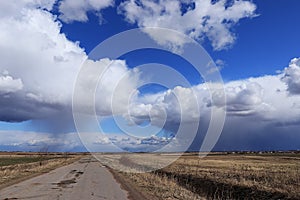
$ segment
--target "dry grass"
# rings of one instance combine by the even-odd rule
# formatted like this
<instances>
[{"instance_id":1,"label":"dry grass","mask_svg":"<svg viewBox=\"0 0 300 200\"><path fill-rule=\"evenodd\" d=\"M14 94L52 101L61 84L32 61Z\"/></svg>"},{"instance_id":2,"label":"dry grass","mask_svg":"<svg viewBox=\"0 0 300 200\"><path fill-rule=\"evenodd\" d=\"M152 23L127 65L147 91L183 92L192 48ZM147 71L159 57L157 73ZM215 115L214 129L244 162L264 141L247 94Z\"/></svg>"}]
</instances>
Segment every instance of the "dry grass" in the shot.
<instances>
[{"instance_id":1,"label":"dry grass","mask_svg":"<svg viewBox=\"0 0 300 200\"><path fill-rule=\"evenodd\" d=\"M81 155L63 156L65 155L48 155L44 156L36 155L18 155L12 154L10 155L0 155L0 188L2 188L17 182L36 175L47 172L51 170L61 166L66 165L73 162L81 157ZM1 163L2 160L2 165Z\"/></svg>"},{"instance_id":2,"label":"dry grass","mask_svg":"<svg viewBox=\"0 0 300 200\"><path fill-rule=\"evenodd\" d=\"M187 182L188 183L186 187L197 193L206 194L206 198L223 198L224 196L227 198L241 198L245 197L249 198L253 197L256 199L276 199L291 198L300 199L300 180L299 176L300 168L300 159L295 157L275 156L236 156L224 155L222 156L209 156L203 159L198 159L192 156L183 157L168 167L160 171L163 174L174 175Z\"/></svg>"},{"instance_id":3,"label":"dry grass","mask_svg":"<svg viewBox=\"0 0 300 200\"><path fill-rule=\"evenodd\" d=\"M129 179L140 188L146 192L146 193L150 194L158 199L163 199L161 200L170 199L177 199L194 200L205 199L196 194L189 190L183 187L181 187L175 179L170 179L168 176L164 175L160 175L153 173L146 173L142 174L136 173L124 173L124 176Z\"/></svg>"},{"instance_id":4,"label":"dry grass","mask_svg":"<svg viewBox=\"0 0 300 200\"><path fill-rule=\"evenodd\" d=\"M260 155L256 154L238 155L210 155L204 158L200 158L196 155L190 154L186 154L169 166L151 173L123 173L126 177L132 181L143 190L153 194L160 199L199 199L203 197L207 199L300 199L300 155L296 154ZM164 160L169 159L170 155L159 155L125 156L121 156L118 163L128 167L143 168L150 168L149 164L149 160L157 159Z\"/></svg>"},{"instance_id":5,"label":"dry grass","mask_svg":"<svg viewBox=\"0 0 300 200\"><path fill-rule=\"evenodd\" d=\"M184 158L184 157L164 170L167 172L175 173L181 175L192 175L196 177L212 180L216 182L223 183L230 185L235 185L244 187L253 188L271 193L282 193L289 197L300 198L300 178L299 174L300 170L300 158L295 158L278 156L274 157L266 156L215 156L213 157L207 157L201 160L197 160L197 158L193 157Z\"/></svg>"}]
</instances>

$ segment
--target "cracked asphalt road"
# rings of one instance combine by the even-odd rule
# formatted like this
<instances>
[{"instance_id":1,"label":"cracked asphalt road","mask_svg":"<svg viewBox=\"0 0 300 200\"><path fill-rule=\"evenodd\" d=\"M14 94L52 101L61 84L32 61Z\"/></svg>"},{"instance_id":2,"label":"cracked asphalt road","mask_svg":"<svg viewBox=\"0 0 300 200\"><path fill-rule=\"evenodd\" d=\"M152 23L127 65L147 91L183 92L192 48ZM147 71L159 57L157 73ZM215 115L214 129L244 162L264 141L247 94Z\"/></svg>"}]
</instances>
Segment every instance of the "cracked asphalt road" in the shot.
<instances>
[{"instance_id":1,"label":"cracked asphalt road","mask_svg":"<svg viewBox=\"0 0 300 200\"><path fill-rule=\"evenodd\" d=\"M110 200L123 200L128 199L128 195L127 191L123 190L106 167L102 166L97 160L90 156L91 157L85 157L75 163L62 167L56 169L50 172L27 180L0 190L0 200L16 200L20 199L37 200L78 200L101 200L105 199Z\"/></svg>"}]
</instances>

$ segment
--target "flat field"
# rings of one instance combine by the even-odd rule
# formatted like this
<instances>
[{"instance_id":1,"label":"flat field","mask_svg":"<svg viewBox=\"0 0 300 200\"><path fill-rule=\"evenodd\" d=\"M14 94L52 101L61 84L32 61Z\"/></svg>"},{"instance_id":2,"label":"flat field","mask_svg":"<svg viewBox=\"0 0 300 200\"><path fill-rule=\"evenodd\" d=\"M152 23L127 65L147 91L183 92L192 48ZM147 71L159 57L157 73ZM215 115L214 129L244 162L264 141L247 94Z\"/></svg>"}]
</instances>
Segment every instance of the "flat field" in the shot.
<instances>
[{"instance_id":1,"label":"flat field","mask_svg":"<svg viewBox=\"0 0 300 200\"><path fill-rule=\"evenodd\" d=\"M171 154L152 154L122 155L104 155L101 161L105 163L106 160L112 167L114 162L119 170L121 165L128 172L118 172L122 177L139 190L141 190L153 199L300 199L300 156L299 152L290 152L288 153L248 153L240 154L214 153L202 158L193 153L186 153L170 165L151 172L141 173L131 173L129 169L140 171L151 169L155 163L162 163L177 155ZM155 164L155 168L159 165Z\"/></svg>"},{"instance_id":2,"label":"flat field","mask_svg":"<svg viewBox=\"0 0 300 200\"><path fill-rule=\"evenodd\" d=\"M207 199L300 199L300 152L287 152L285 153L211 153L201 158L197 153L186 153L181 155L173 153L155 154L148 154L144 153L136 154L113 154L103 153L95 154L102 165L107 166L114 176L122 185L127 190L132 192L137 191L145 199L153 200L164 199L180 199L184 200ZM64 154L60 153L56 154L18 153L0 153L0 188L4 187L28 178L34 176L47 172L60 166L69 164L87 155L83 154Z\"/></svg>"}]
</instances>

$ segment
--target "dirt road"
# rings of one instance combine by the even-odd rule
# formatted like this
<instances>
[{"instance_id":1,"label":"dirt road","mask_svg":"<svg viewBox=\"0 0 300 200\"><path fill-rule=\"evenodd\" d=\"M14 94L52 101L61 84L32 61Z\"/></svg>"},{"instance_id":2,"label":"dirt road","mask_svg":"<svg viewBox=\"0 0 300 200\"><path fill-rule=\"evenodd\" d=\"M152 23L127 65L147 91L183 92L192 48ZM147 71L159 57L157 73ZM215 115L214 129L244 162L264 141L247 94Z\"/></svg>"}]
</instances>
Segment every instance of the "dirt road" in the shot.
<instances>
[{"instance_id":1,"label":"dirt road","mask_svg":"<svg viewBox=\"0 0 300 200\"><path fill-rule=\"evenodd\" d=\"M98 161L91 157L86 157L70 165L59 168L50 172L25 181L15 185L0 190L0 200L24 199L33 200L45 200L43 199L52 200L96 200L100 199L115 200L119 200L128 199L128 193L121 188L120 184L117 183L112 175L107 168L101 165Z\"/></svg>"}]
</instances>

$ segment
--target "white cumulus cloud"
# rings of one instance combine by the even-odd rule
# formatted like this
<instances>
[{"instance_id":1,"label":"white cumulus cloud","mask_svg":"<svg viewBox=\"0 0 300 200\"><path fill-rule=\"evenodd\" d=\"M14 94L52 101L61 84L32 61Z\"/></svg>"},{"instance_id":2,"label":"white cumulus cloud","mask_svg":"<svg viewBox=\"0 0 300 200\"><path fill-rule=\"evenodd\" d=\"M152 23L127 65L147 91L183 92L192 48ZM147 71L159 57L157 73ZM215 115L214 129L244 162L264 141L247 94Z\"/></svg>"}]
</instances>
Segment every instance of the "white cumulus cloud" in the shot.
<instances>
[{"instance_id":1,"label":"white cumulus cloud","mask_svg":"<svg viewBox=\"0 0 300 200\"><path fill-rule=\"evenodd\" d=\"M75 21L85 22L88 21L88 15L87 17L88 12L93 12L97 14L101 23L102 19L101 10L114 5L114 0L67 0L63 0L60 2L59 9L60 13L61 13L59 18L65 22L68 23Z\"/></svg>"},{"instance_id":2,"label":"white cumulus cloud","mask_svg":"<svg viewBox=\"0 0 300 200\"><path fill-rule=\"evenodd\" d=\"M39 1L23 1L21 12L16 15L13 11L0 19L0 57L1 61L0 68L0 72L10 72L0 76L0 120L5 121L21 121L33 119L41 119L57 117L64 115L72 116L71 111L73 88L77 80L77 76L87 56L83 48L80 47L78 42L70 41L61 31L61 24L53 14L43 8L42 4L32 4ZM123 109L127 109L123 106L127 99L127 93L131 91L137 80L135 73L130 71L124 61L119 60L115 61L106 59L96 61L87 60L87 70L81 84L84 89L81 94L83 103L89 87L87 84L97 81L98 76L95 71L100 70L104 70L107 65L112 63L111 67L105 72L104 77L98 90L97 103L97 107L101 114L107 113L111 113L110 102L114 87L127 72L128 76L123 79L117 97L118 101L116 107ZM14 6L15 2L11 1L11 5L6 2L7 7ZM8 91L13 94L7 95ZM46 6L51 8L51 4Z\"/></svg>"},{"instance_id":3,"label":"white cumulus cloud","mask_svg":"<svg viewBox=\"0 0 300 200\"><path fill-rule=\"evenodd\" d=\"M0 18L3 17L17 17L25 10L29 8L33 9L34 8L39 8L43 9L50 10L52 9L54 4L57 1L55 0L12 0L8 1L0 1Z\"/></svg>"},{"instance_id":4,"label":"white cumulus cloud","mask_svg":"<svg viewBox=\"0 0 300 200\"><path fill-rule=\"evenodd\" d=\"M159 118L155 121L163 120L167 114L169 120L176 122L180 122L182 115L186 119L193 121L199 114L203 117L209 117L208 113L213 106L227 110L227 118L239 116L241 121L247 121L248 117L256 116L258 120L265 120L271 123L295 121L300 121L300 96L296 95L289 95L288 86L282 81L282 77L287 76L284 74L264 76L228 82L224 84L225 93L218 90L214 90L210 91L206 84L201 84L191 87L193 88L176 87L167 91L152 95L146 95L137 100L130 108L131 119L141 123L140 120L144 120ZM198 102L191 102L193 94L197 96ZM158 112L155 116L150 112L154 107ZM295 81L299 81L295 76ZM226 102L223 101L225 95Z\"/></svg>"},{"instance_id":5,"label":"white cumulus cloud","mask_svg":"<svg viewBox=\"0 0 300 200\"><path fill-rule=\"evenodd\" d=\"M12 93L22 89L23 88L23 84L21 79L15 79L12 77L8 75L4 76L0 76L0 94L3 93Z\"/></svg>"},{"instance_id":6,"label":"white cumulus cloud","mask_svg":"<svg viewBox=\"0 0 300 200\"><path fill-rule=\"evenodd\" d=\"M211 0L198 0L190 1L168 0L150 1L152 0L128 0L120 4L119 8L119 12L123 14L128 22L136 24L140 27L154 27L167 28L179 31L188 35L196 40L201 41L205 38L209 39L214 49L219 50L224 49L233 44L236 38L231 29L234 25L238 23L240 19L247 18L255 16L256 5L250 1L240 0L242 1L233 1L229 6L227 1L217 1L213 3ZM182 46L185 42L185 41L179 38L171 38L165 35L158 34L154 31L148 31L147 34L160 44L168 45L173 44L174 47Z\"/></svg>"},{"instance_id":7,"label":"white cumulus cloud","mask_svg":"<svg viewBox=\"0 0 300 200\"><path fill-rule=\"evenodd\" d=\"M289 65L289 66L284 69L284 77L281 79L288 85L288 89L287 90L292 94L300 94L300 58L295 58L293 59L292 59Z\"/></svg>"}]
</instances>

